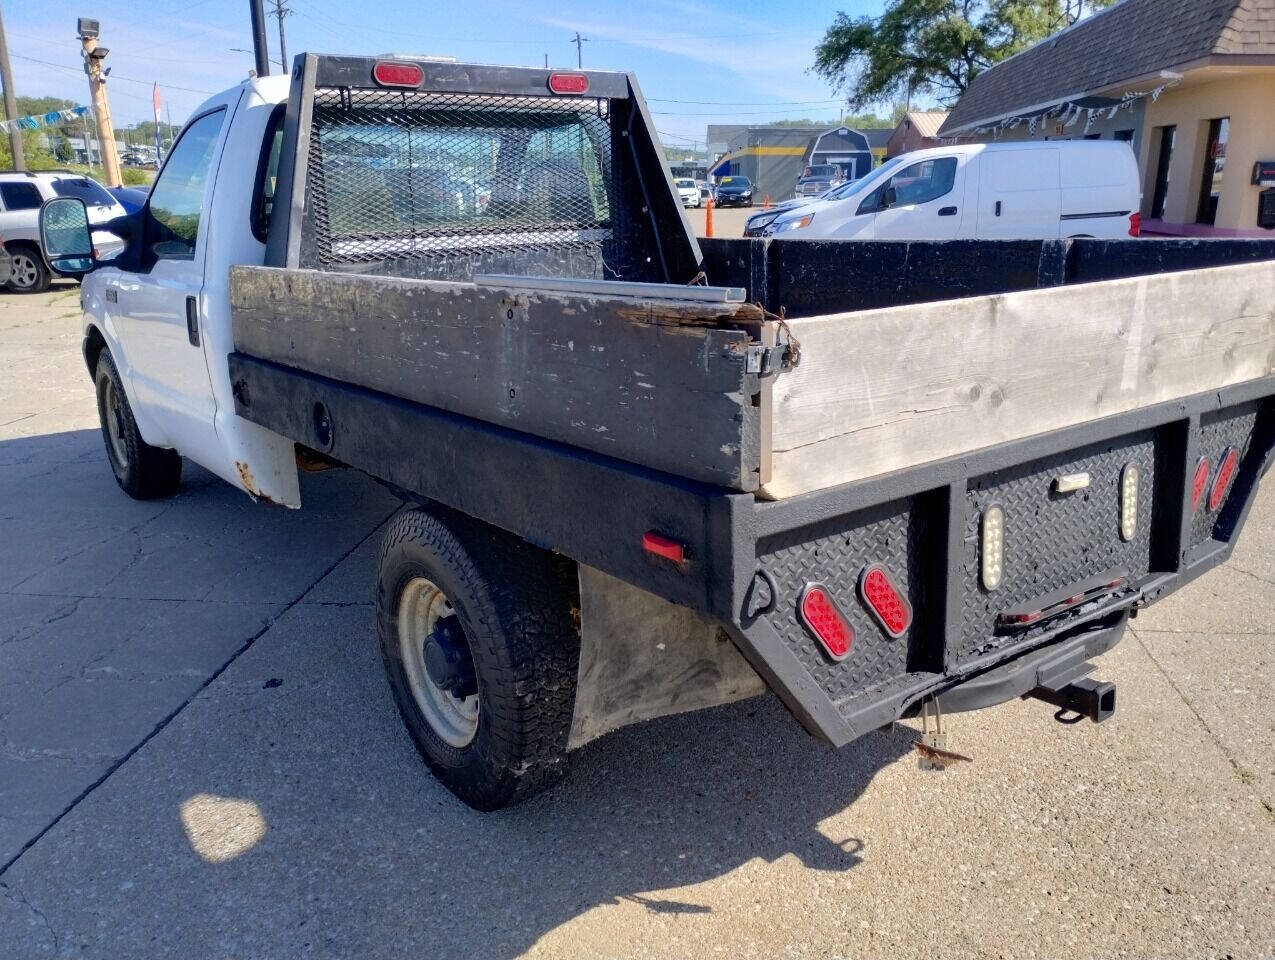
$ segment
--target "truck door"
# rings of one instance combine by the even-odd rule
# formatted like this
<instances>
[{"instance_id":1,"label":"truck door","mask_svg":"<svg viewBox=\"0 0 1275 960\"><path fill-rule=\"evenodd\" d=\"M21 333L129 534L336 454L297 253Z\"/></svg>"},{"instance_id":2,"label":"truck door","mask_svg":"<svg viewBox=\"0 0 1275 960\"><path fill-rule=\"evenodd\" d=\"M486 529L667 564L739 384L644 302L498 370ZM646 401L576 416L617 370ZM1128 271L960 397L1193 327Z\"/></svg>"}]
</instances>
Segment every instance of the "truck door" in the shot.
<instances>
[{"instance_id":1,"label":"truck door","mask_svg":"<svg viewBox=\"0 0 1275 960\"><path fill-rule=\"evenodd\" d=\"M127 362L129 383L144 412L138 423L148 424L155 435L144 438L153 444L173 446L199 462L207 462L208 453L216 450L215 418L216 408L200 333L200 304L209 227L202 215L210 205L214 173L227 120L228 105L221 105L188 122L172 149L141 213L141 235L132 241L144 245L134 260L139 269L107 268L107 297Z\"/></svg>"},{"instance_id":2,"label":"truck door","mask_svg":"<svg viewBox=\"0 0 1275 960\"><path fill-rule=\"evenodd\" d=\"M960 223L961 189L962 172L956 157L929 157L905 167L890 178L889 184L880 188L883 203L892 197L893 202L879 211L875 219L875 238L886 240L944 240L956 238Z\"/></svg>"},{"instance_id":3,"label":"truck door","mask_svg":"<svg viewBox=\"0 0 1275 960\"><path fill-rule=\"evenodd\" d=\"M1059 151L1055 149L1024 149L1020 150L984 150L979 157L979 192L976 236L980 239L1051 239L1060 236L1060 188Z\"/></svg>"}]
</instances>

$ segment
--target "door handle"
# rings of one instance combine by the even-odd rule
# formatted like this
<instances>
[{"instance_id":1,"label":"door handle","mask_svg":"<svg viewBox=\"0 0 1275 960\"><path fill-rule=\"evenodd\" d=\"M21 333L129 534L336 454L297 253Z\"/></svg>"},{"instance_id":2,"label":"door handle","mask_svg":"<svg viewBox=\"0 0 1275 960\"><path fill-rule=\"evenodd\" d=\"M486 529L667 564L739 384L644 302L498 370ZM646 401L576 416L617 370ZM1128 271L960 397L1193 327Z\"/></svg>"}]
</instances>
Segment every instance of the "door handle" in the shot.
<instances>
[{"instance_id":1,"label":"door handle","mask_svg":"<svg viewBox=\"0 0 1275 960\"><path fill-rule=\"evenodd\" d=\"M958 208L955 206L949 206L938 209L938 216L952 216L956 214Z\"/></svg>"},{"instance_id":2,"label":"door handle","mask_svg":"<svg viewBox=\"0 0 1275 960\"><path fill-rule=\"evenodd\" d=\"M198 310L196 297L189 295L186 299L186 320L189 343L193 346L199 346L200 343L198 325Z\"/></svg>"},{"instance_id":3,"label":"door handle","mask_svg":"<svg viewBox=\"0 0 1275 960\"><path fill-rule=\"evenodd\" d=\"M996 201L994 211L997 217L1001 216L1002 206L1002 201Z\"/></svg>"}]
</instances>

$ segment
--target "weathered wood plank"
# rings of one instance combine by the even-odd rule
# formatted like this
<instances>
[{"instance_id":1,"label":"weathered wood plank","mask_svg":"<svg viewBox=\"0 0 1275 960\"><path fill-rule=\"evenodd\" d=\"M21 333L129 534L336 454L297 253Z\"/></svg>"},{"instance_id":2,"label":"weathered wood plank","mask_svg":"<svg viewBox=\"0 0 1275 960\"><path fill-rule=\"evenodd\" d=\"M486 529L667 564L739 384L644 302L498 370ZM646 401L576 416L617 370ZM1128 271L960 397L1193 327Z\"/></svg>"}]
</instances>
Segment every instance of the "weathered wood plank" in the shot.
<instances>
[{"instance_id":1,"label":"weathered wood plank","mask_svg":"<svg viewBox=\"0 0 1275 960\"><path fill-rule=\"evenodd\" d=\"M236 347L240 352L682 476L746 491L758 485L760 413L750 398L759 390L756 376L745 374L744 351L753 335L725 324L761 329L761 310L751 305L573 295L443 282L255 267L232 268L232 318Z\"/></svg>"},{"instance_id":2,"label":"weathered wood plank","mask_svg":"<svg viewBox=\"0 0 1275 960\"><path fill-rule=\"evenodd\" d=\"M761 494L780 498L908 467L1275 373L1275 262L1260 262L789 321L792 333L801 342L801 365L778 378L773 389L772 473Z\"/></svg>"}]
</instances>

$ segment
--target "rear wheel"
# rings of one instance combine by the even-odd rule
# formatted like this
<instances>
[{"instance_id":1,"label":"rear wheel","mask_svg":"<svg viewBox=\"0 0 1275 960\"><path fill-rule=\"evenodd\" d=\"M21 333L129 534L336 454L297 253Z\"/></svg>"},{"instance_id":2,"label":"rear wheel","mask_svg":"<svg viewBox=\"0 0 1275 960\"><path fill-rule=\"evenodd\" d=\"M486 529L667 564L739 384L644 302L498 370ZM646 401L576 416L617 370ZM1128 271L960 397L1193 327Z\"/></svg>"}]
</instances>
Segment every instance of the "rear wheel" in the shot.
<instances>
[{"instance_id":1,"label":"rear wheel","mask_svg":"<svg viewBox=\"0 0 1275 960\"><path fill-rule=\"evenodd\" d=\"M39 293L47 290L51 282L51 274L38 250L25 244L9 248L12 270L8 285L11 290L18 293Z\"/></svg>"},{"instance_id":2,"label":"rear wheel","mask_svg":"<svg viewBox=\"0 0 1275 960\"><path fill-rule=\"evenodd\" d=\"M574 704L580 641L571 611L579 605L571 563L481 522L439 506L401 512L391 523L381 546L376 603L381 652L396 705L418 750L437 778L462 801L479 810L493 810L520 802L555 782L565 772L567 742Z\"/></svg>"},{"instance_id":3,"label":"rear wheel","mask_svg":"<svg viewBox=\"0 0 1275 960\"><path fill-rule=\"evenodd\" d=\"M175 451L151 446L142 439L117 370L109 351L103 350L98 359L95 371L95 383L100 422L109 463L118 485L132 498L142 500L160 498L173 494L179 486L182 466L181 457Z\"/></svg>"}]
</instances>

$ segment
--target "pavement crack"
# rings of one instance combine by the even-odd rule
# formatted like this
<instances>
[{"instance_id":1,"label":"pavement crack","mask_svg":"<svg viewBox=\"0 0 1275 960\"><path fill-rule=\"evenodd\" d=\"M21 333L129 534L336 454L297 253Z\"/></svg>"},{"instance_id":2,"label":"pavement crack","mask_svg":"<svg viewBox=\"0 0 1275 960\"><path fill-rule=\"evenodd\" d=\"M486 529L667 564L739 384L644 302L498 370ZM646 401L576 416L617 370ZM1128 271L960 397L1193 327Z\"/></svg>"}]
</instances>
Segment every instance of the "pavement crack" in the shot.
<instances>
[{"instance_id":1,"label":"pavement crack","mask_svg":"<svg viewBox=\"0 0 1275 960\"><path fill-rule=\"evenodd\" d=\"M1129 631L1157 669L1181 699L1183 703L1215 743L1221 753L1231 765L1237 778L1242 780L1244 768L1223 741L1206 720L1169 672L1155 655L1136 629L1129 625ZM1261 799L1262 806L1267 806L1268 801Z\"/></svg>"},{"instance_id":2,"label":"pavement crack","mask_svg":"<svg viewBox=\"0 0 1275 960\"><path fill-rule=\"evenodd\" d=\"M403 505L400 500L388 513L374 524L367 534L360 538L323 570L292 599L272 616L265 618L261 629L246 639L230 657L191 692L181 703L158 722L144 737L110 765L105 772L76 796L42 829L24 843L20 850L0 867L0 879L37 843L86 798L106 781L163 730L262 636L266 633L289 611L302 602L305 595L336 569L344 561L380 531Z\"/></svg>"},{"instance_id":3,"label":"pavement crack","mask_svg":"<svg viewBox=\"0 0 1275 960\"><path fill-rule=\"evenodd\" d=\"M6 898L13 902L23 905L39 919L48 931L53 942L55 956L60 950L60 938L46 915L23 895L0 881L0 889Z\"/></svg>"}]
</instances>

